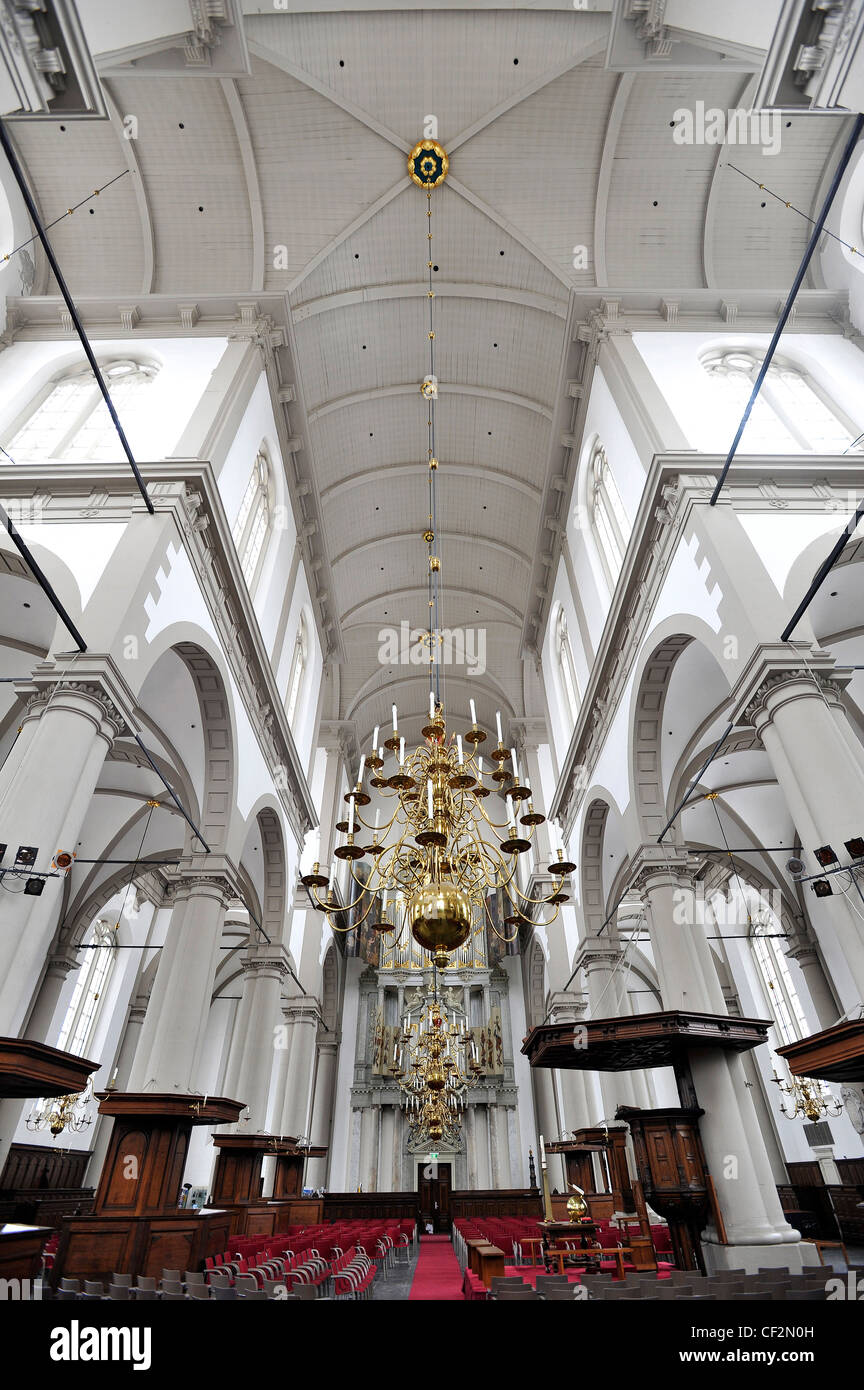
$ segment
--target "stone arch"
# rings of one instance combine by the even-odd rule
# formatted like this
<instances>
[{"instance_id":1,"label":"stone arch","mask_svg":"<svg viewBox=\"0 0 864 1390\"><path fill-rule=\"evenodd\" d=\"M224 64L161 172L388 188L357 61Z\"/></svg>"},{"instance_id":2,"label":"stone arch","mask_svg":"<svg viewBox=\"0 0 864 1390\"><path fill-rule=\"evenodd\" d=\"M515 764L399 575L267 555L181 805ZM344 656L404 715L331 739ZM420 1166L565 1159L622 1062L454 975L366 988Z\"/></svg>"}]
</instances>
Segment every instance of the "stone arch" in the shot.
<instances>
[{"instance_id":1,"label":"stone arch","mask_svg":"<svg viewBox=\"0 0 864 1390\"><path fill-rule=\"evenodd\" d=\"M532 943L528 960L528 1016L529 1026L534 1027L542 1023L546 1012L546 962L543 950L536 938Z\"/></svg>"},{"instance_id":2,"label":"stone arch","mask_svg":"<svg viewBox=\"0 0 864 1390\"><path fill-rule=\"evenodd\" d=\"M609 802L596 798L589 803L583 820L580 859L580 893L584 916L586 937L597 936L605 917L605 897L603 889L603 875L602 852L606 823L610 808Z\"/></svg>"},{"instance_id":3,"label":"stone arch","mask_svg":"<svg viewBox=\"0 0 864 1390\"><path fill-rule=\"evenodd\" d=\"M644 646L634 675L630 722L628 757L631 780L631 796L639 841L652 841L657 838L667 818L661 750L664 709L672 676L679 658L695 641L722 670L722 644L718 634L699 619L680 615L659 624ZM668 831L667 844L679 843L680 832L676 824ZM726 676L726 692L730 684Z\"/></svg>"},{"instance_id":4,"label":"stone arch","mask_svg":"<svg viewBox=\"0 0 864 1390\"><path fill-rule=\"evenodd\" d=\"M212 852L225 851L235 802L235 742L231 703L222 674L213 658L197 643L184 641L175 644L173 649L186 665L197 695L201 717L204 742L205 768L201 830ZM200 853L203 849L191 830L187 827L186 852Z\"/></svg>"},{"instance_id":5,"label":"stone arch","mask_svg":"<svg viewBox=\"0 0 864 1390\"><path fill-rule=\"evenodd\" d=\"M331 942L325 954L322 969L322 1019L329 1034L338 1032L339 1008L339 968L335 944Z\"/></svg>"},{"instance_id":6,"label":"stone arch","mask_svg":"<svg viewBox=\"0 0 864 1390\"><path fill-rule=\"evenodd\" d=\"M655 839L662 829L666 818L661 755L662 716L670 678L675 665L682 652L694 640L689 634L677 633L660 642L645 663L634 703L631 737L631 763L637 819L643 839ZM677 827L672 826L670 837L677 838Z\"/></svg>"},{"instance_id":7,"label":"stone arch","mask_svg":"<svg viewBox=\"0 0 864 1390\"><path fill-rule=\"evenodd\" d=\"M102 880L73 911L70 917L63 921L58 929L57 942L77 946L94 919L115 894L130 883L129 867L124 866L115 870ZM142 892L157 909L162 899L162 889L158 871L148 867L148 861L145 856L140 861L132 883L138 892ZM154 858L163 859L170 856L160 850L154 853Z\"/></svg>"},{"instance_id":8,"label":"stone arch","mask_svg":"<svg viewBox=\"0 0 864 1390\"><path fill-rule=\"evenodd\" d=\"M285 927L286 895L286 863L284 839L281 820L272 807L266 805L256 813L255 821L260 835L263 876L263 885L259 900L261 925L272 942L281 942Z\"/></svg>"}]
</instances>

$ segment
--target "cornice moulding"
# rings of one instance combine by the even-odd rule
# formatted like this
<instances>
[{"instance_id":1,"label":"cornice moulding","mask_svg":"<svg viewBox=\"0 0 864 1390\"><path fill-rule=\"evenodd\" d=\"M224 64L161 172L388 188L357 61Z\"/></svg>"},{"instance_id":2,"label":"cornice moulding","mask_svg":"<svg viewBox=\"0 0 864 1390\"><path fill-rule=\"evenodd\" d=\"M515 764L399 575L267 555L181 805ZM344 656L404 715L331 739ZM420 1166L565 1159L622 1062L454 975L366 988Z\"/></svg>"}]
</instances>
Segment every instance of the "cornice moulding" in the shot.
<instances>
[{"instance_id":1,"label":"cornice moulding","mask_svg":"<svg viewBox=\"0 0 864 1390\"><path fill-rule=\"evenodd\" d=\"M592 779L593 772L655 608L669 566L694 505L706 505L725 460L722 456L691 453L656 454L645 484L633 531L580 711L563 763L556 792L548 812L549 820L560 820L567 836ZM841 505L851 492L859 497L864 491L864 460L838 456L738 456L730 470L719 505L733 506L736 513L762 512L788 501L789 509L810 512L823 507L837 488Z\"/></svg>"},{"instance_id":2,"label":"cornice moulding","mask_svg":"<svg viewBox=\"0 0 864 1390\"><path fill-rule=\"evenodd\" d=\"M250 721L274 781L274 785L298 842L317 824L317 816L238 559L213 473L208 461L142 464L140 469L157 513L171 512L175 518L180 542L186 549ZM145 507L130 468L122 464L61 464L54 468L39 465L19 465L2 470L2 492L7 498L39 496L42 521L48 525L85 519L108 522L126 521Z\"/></svg>"}]
</instances>

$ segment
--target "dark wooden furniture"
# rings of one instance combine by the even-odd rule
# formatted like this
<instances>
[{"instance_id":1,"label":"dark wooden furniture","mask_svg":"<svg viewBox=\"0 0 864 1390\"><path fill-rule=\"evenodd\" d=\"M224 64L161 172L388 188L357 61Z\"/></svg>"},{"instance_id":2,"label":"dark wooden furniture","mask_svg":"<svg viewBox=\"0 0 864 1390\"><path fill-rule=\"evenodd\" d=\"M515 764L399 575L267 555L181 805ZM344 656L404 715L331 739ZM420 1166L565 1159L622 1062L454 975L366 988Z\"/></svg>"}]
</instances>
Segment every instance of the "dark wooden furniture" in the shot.
<instances>
[{"instance_id":1,"label":"dark wooden furniture","mask_svg":"<svg viewBox=\"0 0 864 1390\"><path fill-rule=\"evenodd\" d=\"M113 1271L158 1276L163 1267L189 1269L198 1268L206 1256L225 1249L230 1235L230 1212L215 1210L192 1212L177 1209L192 1126L236 1122L244 1103L227 1099L178 1094L99 1092L100 1113L115 1118L91 1216L64 1219L51 1280L56 1284L62 1274L107 1281Z\"/></svg>"},{"instance_id":2,"label":"dark wooden furniture","mask_svg":"<svg viewBox=\"0 0 864 1390\"><path fill-rule=\"evenodd\" d=\"M330 1221L349 1220L418 1219L418 1203L417 1192L396 1193L369 1192L359 1193L326 1193L323 1198L323 1219Z\"/></svg>"},{"instance_id":3,"label":"dark wooden furniture","mask_svg":"<svg viewBox=\"0 0 864 1390\"><path fill-rule=\"evenodd\" d=\"M419 1170L418 1181L418 1203L421 1226L424 1230L427 1224L431 1224L435 1233L447 1233L451 1228L451 1165L447 1163L436 1163Z\"/></svg>"},{"instance_id":4,"label":"dark wooden furniture","mask_svg":"<svg viewBox=\"0 0 864 1390\"><path fill-rule=\"evenodd\" d=\"M529 1032L521 1049L532 1066L614 1072L672 1066L678 1079L679 1062L691 1051L707 1047L744 1052L765 1042L770 1022L722 1015L698 1014L675 1010L639 1015L537 1026ZM575 1035L577 1026L579 1030L579 1046Z\"/></svg>"},{"instance_id":5,"label":"dark wooden furniture","mask_svg":"<svg viewBox=\"0 0 864 1390\"><path fill-rule=\"evenodd\" d=\"M504 1277L505 1271L505 1256L503 1250L491 1243L482 1243L477 1250L478 1264L478 1274L487 1289L491 1288L492 1277Z\"/></svg>"},{"instance_id":6,"label":"dark wooden furniture","mask_svg":"<svg viewBox=\"0 0 864 1390\"><path fill-rule=\"evenodd\" d=\"M22 1099L50 1097L76 1093L84 1090L91 1074L98 1069L99 1064L28 1039L1 1037L0 1042L0 1099ZM24 1227L19 1223L7 1223L0 1232L0 1269L3 1277L32 1279L41 1266L41 1250L52 1233L50 1228L39 1226Z\"/></svg>"},{"instance_id":7,"label":"dark wooden furniture","mask_svg":"<svg viewBox=\"0 0 864 1390\"><path fill-rule=\"evenodd\" d=\"M453 1220L489 1217L536 1217L539 1221L543 1214L542 1198L537 1190L525 1189L493 1189L472 1191L458 1190L451 1192L450 1207Z\"/></svg>"},{"instance_id":8,"label":"dark wooden furniture","mask_svg":"<svg viewBox=\"0 0 864 1390\"><path fill-rule=\"evenodd\" d=\"M29 1099L73 1094L84 1090L90 1075L98 1069L99 1064L25 1038L0 1037L0 1098Z\"/></svg>"},{"instance_id":9,"label":"dark wooden furniture","mask_svg":"<svg viewBox=\"0 0 864 1390\"><path fill-rule=\"evenodd\" d=\"M646 1112L621 1106L615 1116L628 1121L636 1148L636 1129L641 1134L641 1156L637 1152L637 1165L648 1203L668 1220L678 1267L704 1269L699 1235L712 1211L720 1240L725 1243L722 1221L707 1168L698 1128L699 1107L690 1069L690 1054L706 1049L745 1052L767 1041L769 1021L675 1010L647 1014L537 1026L525 1038L522 1049L532 1066L614 1072L670 1066L674 1071L681 1108ZM655 1125L643 1123L655 1116Z\"/></svg>"},{"instance_id":10,"label":"dark wooden furniture","mask_svg":"<svg viewBox=\"0 0 864 1390\"><path fill-rule=\"evenodd\" d=\"M708 1177L697 1121L704 1112L700 1109L673 1108L653 1110L619 1107L615 1117L627 1120L632 1135L639 1178L648 1204L667 1220L677 1268L704 1270L699 1237L711 1211Z\"/></svg>"},{"instance_id":11,"label":"dark wooden furniture","mask_svg":"<svg viewBox=\"0 0 864 1390\"><path fill-rule=\"evenodd\" d=\"M482 1237L470 1238L465 1242L468 1256L468 1261L469 1267L473 1273L479 1276L480 1269L479 1252L481 1248L489 1243Z\"/></svg>"},{"instance_id":12,"label":"dark wooden furniture","mask_svg":"<svg viewBox=\"0 0 864 1390\"><path fill-rule=\"evenodd\" d=\"M571 1222L552 1220L539 1223L543 1239L544 1262L548 1266L553 1257L563 1256L559 1260L559 1273L563 1268L563 1258L572 1257L574 1253L572 1249L567 1249L564 1243L578 1241L579 1254L578 1258L581 1265L590 1268L598 1268L601 1252L596 1241L596 1224L592 1221Z\"/></svg>"},{"instance_id":13,"label":"dark wooden furniture","mask_svg":"<svg viewBox=\"0 0 864 1390\"><path fill-rule=\"evenodd\" d=\"M50 1227L31 1226L18 1223L0 1224L0 1280L29 1280L31 1284L42 1271L42 1251L53 1233Z\"/></svg>"},{"instance_id":14,"label":"dark wooden furniture","mask_svg":"<svg viewBox=\"0 0 864 1390\"><path fill-rule=\"evenodd\" d=\"M813 1077L831 1082L852 1084L864 1082L864 1019L841 1023L801 1040L776 1049L777 1054L785 1058L793 1075Z\"/></svg>"},{"instance_id":15,"label":"dark wooden furniture","mask_svg":"<svg viewBox=\"0 0 864 1390\"><path fill-rule=\"evenodd\" d=\"M213 1134L213 1145L219 1150L212 1187L212 1205L231 1212L231 1234L274 1234L288 1224L309 1220L309 1224L320 1218L321 1199L303 1199L301 1191L304 1163L308 1156L321 1157L326 1155L327 1149L299 1150L294 1137L254 1134ZM262 1199L262 1161L266 1155L275 1155L277 1159L272 1202ZM311 1200L314 1207L306 1205Z\"/></svg>"}]
</instances>

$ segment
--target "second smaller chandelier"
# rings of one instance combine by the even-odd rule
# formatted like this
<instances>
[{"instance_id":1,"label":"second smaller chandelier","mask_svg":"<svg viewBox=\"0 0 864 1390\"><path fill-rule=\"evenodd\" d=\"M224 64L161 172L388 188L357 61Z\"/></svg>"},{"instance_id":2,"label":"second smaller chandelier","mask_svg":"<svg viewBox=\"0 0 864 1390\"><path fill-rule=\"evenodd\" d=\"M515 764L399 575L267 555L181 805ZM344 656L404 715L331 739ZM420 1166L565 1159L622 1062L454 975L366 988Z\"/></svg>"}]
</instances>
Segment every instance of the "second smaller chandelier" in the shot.
<instances>
[{"instance_id":1,"label":"second smaller chandelier","mask_svg":"<svg viewBox=\"0 0 864 1390\"><path fill-rule=\"evenodd\" d=\"M460 1128L460 1116L465 1107L466 1092L485 1078L472 1033L447 1014L439 1000L433 997L424 1006L418 1021L413 1024L407 1014L403 1020L401 1032L396 1038L390 1071L403 1093L403 1104L410 1129L417 1138L421 1136L434 1140L451 1137Z\"/></svg>"}]
</instances>

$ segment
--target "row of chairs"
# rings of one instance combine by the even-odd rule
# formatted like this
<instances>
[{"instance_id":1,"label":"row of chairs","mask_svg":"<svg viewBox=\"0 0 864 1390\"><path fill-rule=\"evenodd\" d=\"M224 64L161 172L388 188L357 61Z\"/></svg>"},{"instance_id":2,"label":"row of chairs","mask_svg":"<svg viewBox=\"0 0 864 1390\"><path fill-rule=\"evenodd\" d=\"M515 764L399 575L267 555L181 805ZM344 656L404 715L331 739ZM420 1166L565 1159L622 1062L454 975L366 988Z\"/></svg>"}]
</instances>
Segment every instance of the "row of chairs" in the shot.
<instances>
[{"instance_id":1,"label":"row of chairs","mask_svg":"<svg viewBox=\"0 0 864 1390\"><path fill-rule=\"evenodd\" d=\"M646 1300L673 1301L687 1300L706 1301L823 1301L826 1297L826 1280L824 1271L812 1270L794 1274L789 1271L766 1268L751 1276L740 1270L732 1270L705 1277L695 1272L675 1271L669 1278L660 1279L652 1272L632 1274L624 1281L610 1279L608 1275L581 1273L578 1280L568 1280L566 1275L536 1275L536 1287L516 1276L495 1277L492 1282L489 1296L496 1300L545 1298L583 1300L587 1291L588 1299L606 1301L633 1301Z\"/></svg>"},{"instance_id":2,"label":"row of chairs","mask_svg":"<svg viewBox=\"0 0 864 1390\"><path fill-rule=\"evenodd\" d=\"M297 1286L290 1289L278 1280L268 1281L269 1285L262 1289L254 1279L241 1275L236 1284L224 1283L211 1284L205 1281L203 1272L186 1271L181 1281L180 1271L165 1269L158 1286L154 1276L139 1276L133 1286L130 1275L115 1272L106 1290L101 1282L63 1277L54 1297L61 1301L191 1301L233 1301L239 1299L263 1300L272 1299L298 1301L317 1297L314 1286Z\"/></svg>"}]
</instances>

